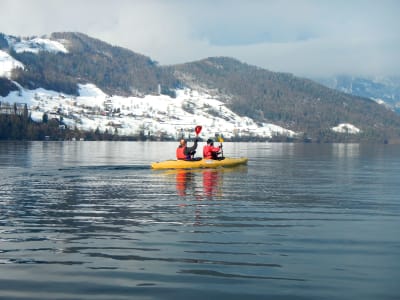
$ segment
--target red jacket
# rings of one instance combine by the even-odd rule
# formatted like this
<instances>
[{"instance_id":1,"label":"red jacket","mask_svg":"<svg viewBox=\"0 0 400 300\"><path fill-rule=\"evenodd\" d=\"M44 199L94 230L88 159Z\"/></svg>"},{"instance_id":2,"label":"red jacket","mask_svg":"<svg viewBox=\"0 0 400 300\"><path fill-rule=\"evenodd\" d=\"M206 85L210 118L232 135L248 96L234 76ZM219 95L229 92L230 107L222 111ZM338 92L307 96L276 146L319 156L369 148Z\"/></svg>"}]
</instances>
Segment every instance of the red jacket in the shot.
<instances>
[{"instance_id":1,"label":"red jacket","mask_svg":"<svg viewBox=\"0 0 400 300\"><path fill-rule=\"evenodd\" d=\"M183 160L187 158L187 154L186 156L185 151L186 147L178 147L176 150L176 158L179 160Z\"/></svg>"},{"instance_id":2,"label":"red jacket","mask_svg":"<svg viewBox=\"0 0 400 300\"><path fill-rule=\"evenodd\" d=\"M176 157L178 160L183 159L183 160L188 159L189 159L194 156L194 155L196 152L198 141L197 136L196 138L194 141L194 142L193 146L189 147L185 144L186 145L179 145L177 149L176 150Z\"/></svg>"},{"instance_id":3,"label":"red jacket","mask_svg":"<svg viewBox=\"0 0 400 300\"><path fill-rule=\"evenodd\" d=\"M221 149L221 146L217 147L215 147L211 145L205 145L203 148L203 158L206 159L215 159L219 153Z\"/></svg>"}]
</instances>

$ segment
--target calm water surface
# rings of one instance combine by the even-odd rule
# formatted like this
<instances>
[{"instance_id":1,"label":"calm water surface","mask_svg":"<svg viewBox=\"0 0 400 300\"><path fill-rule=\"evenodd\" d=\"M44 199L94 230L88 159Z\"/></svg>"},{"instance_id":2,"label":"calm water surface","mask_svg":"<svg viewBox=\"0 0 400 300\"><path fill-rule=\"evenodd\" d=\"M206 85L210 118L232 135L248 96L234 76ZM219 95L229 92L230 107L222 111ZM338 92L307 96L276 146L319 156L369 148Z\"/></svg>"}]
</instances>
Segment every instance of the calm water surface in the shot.
<instances>
[{"instance_id":1,"label":"calm water surface","mask_svg":"<svg viewBox=\"0 0 400 300\"><path fill-rule=\"evenodd\" d=\"M231 169L186 171L156 171L149 168L150 162L172 158L177 143L101 142L36 142L28 143L0 142L0 299L253 299L400 299L400 147L389 145L316 145L306 144L224 143L225 156L249 156L249 166Z\"/></svg>"}]
</instances>

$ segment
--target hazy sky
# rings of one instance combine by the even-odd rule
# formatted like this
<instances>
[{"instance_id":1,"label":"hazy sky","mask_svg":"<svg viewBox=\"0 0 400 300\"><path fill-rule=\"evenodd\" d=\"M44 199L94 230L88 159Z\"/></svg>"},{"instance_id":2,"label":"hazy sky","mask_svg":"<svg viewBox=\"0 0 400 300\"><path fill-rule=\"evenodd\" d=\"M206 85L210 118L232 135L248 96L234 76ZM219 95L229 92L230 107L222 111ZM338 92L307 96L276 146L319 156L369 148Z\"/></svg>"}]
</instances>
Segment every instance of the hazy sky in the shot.
<instances>
[{"instance_id":1,"label":"hazy sky","mask_svg":"<svg viewBox=\"0 0 400 300\"><path fill-rule=\"evenodd\" d=\"M75 31L84 33L117 46L121 46L150 57L162 65L189 62L212 56L230 56L252 65L275 71L289 72L301 76L318 76L342 73L357 75L400 75L400 0L252 0L47 0L0 0L0 32L11 35L24 36L49 34L60 31Z\"/></svg>"}]
</instances>

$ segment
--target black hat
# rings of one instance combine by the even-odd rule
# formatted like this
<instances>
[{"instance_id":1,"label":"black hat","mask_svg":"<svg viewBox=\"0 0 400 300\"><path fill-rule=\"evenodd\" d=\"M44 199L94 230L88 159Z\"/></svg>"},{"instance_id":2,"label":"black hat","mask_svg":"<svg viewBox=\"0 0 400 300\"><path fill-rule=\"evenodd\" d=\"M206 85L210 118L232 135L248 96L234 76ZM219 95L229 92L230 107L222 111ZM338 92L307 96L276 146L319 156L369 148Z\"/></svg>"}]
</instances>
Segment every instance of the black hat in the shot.
<instances>
[{"instance_id":1,"label":"black hat","mask_svg":"<svg viewBox=\"0 0 400 300\"><path fill-rule=\"evenodd\" d=\"M207 144L212 144L215 142L211 139L208 139L207 142Z\"/></svg>"}]
</instances>

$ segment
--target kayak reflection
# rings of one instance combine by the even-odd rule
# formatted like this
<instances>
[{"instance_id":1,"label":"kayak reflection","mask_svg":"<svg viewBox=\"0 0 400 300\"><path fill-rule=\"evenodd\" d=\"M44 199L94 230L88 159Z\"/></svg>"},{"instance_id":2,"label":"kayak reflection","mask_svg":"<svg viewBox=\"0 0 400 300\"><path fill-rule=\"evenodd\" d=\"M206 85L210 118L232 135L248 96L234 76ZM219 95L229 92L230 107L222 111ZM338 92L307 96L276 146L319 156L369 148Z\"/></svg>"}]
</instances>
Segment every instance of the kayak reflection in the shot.
<instances>
[{"instance_id":1,"label":"kayak reflection","mask_svg":"<svg viewBox=\"0 0 400 300\"><path fill-rule=\"evenodd\" d=\"M222 196L223 172L217 169L191 170L185 170L176 170L175 179L176 177L176 190L178 195L183 197L190 196L190 195L195 196L196 200L201 200L204 198L210 199L216 196L218 197Z\"/></svg>"},{"instance_id":2,"label":"kayak reflection","mask_svg":"<svg viewBox=\"0 0 400 300\"><path fill-rule=\"evenodd\" d=\"M195 184L194 179L195 175L191 172L184 170L177 170L176 173L176 189L179 196L185 196L188 194L188 190L192 190L195 188Z\"/></svg>"},{"instance_id":3,"label":"kayak reflection","mask_svg":"<svg viewBox=\"0 0 400 300\"><path fill-rule=\"evenodd\" d=\"M222 196L222 189L223 177L222 179L223 172L221 172L217 170L209 169L210 170L205 170L202 172L203 182L203 187L204 195L207 197L211 197L215 195L218 196Z\"/></svg>"}]
</instances>

